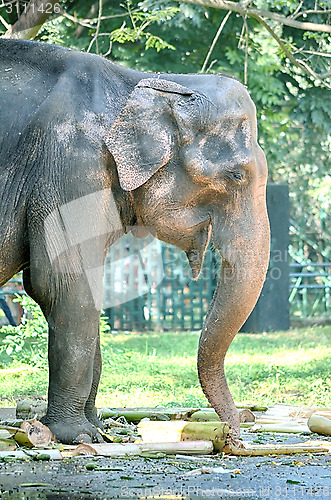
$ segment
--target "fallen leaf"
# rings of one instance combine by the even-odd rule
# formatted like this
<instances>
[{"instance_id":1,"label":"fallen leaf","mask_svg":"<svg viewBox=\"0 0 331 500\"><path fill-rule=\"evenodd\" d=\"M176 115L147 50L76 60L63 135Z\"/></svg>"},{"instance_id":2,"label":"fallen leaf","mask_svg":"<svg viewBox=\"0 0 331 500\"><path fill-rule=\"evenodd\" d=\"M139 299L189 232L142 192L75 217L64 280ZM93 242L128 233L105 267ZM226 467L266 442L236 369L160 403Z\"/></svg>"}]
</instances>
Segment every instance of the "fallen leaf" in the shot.
<instances>
[{"instance_id":1,"label":"fallen leaf","mask_svg":"<svg viewBox=\"0 0 331 500\"><path fill-rule=\"evenodd\" d=\"M20 488L35 487L39 487L52 488L52 484L48 483L23 483L19 485Z\"/></svg>"}]
</instances>

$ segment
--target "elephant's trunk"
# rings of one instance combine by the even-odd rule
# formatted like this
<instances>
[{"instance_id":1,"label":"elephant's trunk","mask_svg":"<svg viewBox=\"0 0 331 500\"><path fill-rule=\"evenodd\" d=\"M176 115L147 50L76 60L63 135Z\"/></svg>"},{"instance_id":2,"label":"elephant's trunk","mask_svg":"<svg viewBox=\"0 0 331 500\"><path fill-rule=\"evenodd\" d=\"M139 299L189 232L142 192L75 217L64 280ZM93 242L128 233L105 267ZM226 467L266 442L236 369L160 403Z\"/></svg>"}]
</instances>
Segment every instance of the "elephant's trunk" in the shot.
<instances>
[{"instance_id":1,"label":"elephant's trunk","mask_svg":"<svg viewBox=\"0 0 331 500\"><path fill-rule=\"evenodd\" d=\"M199 344L198 361L198 372L201 385L206 396L222 420L231 423L234 437L238 437L240 432L238 414L232 397L228 387L224 371L224 359L227 351L234 337L245 321L254 307L260 294L265 279L269 258L269 226L265 201L265 186L261 185L254 196L242 203L238 199L234 202L232 211L213 217L213 241L223 258L218 285L208 312L202 331Z\"/></svg>"}]
</instances>

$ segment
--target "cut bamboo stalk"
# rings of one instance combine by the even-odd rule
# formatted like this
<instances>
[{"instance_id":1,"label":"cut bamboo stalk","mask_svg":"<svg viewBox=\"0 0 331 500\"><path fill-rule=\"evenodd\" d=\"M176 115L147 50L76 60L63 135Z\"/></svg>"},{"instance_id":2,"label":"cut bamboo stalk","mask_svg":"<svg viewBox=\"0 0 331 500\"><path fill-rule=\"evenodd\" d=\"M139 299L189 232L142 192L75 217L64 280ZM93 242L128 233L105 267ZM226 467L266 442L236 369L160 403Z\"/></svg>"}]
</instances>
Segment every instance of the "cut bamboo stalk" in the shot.
<instances>
[{"instance_id":1,"label":"cut bamboo stalk","mask_svg":"<svg viewBox=\"0 0 331 500\"><path fill-rule=\"evenodd\" d=\"M18 430L16 429L15 428L14 432L12 428L0 427L0 439L8 439L12 437L15 433Z\"/></svg>"},{"instance_id":2,"label":"cut bamboo stalk","mask_svg":"<svg viewBox=\"0 0 331 500\"><path fill-rule=\"evenodd\" d=\"M250 409L245 409L239 412L239 419L240 423L251 422L255 422L256 418L255 416Z\"/></svg>"},{"instance_id":3,"label":"cut bamboo stalk","mask_svg":"<svg viewBox=\"0 0 331 500\"><path fill-rule=\"evenodd\" d=\"M24 420L20 419L17 419L13 420L6 420L0 421L0 429L13 427L17 429L18 428L19 428Z\"/></svg>"},{"instance_id":4,"label":"cut bamboo stalk","mask_svg":"<svg viewBox=\"0 0 331 500\"><path fill-rule=\"evenodd\" d=\"M211 415L215 415L215 420L219 422L219 417L213 408L187 408L179 407L169 408L160 407L156 408L102 408L98 410L99 417L103 419L108 418L116 418L120 416L124 416L128 422L137 422L144 418L151 418L158 417L158 419L176 418L177 414L179 419L189 418L193 412L194 413L198 411L206 412L206 416L205 420L211 420ZM40 419L44 415L46 414L47 404L45 401L23 400L18 403L16 409L16 417L23 420L28 420L34 418ZM236 406L238 410L248 409L252 411L265 411L269 408L252 403L237 403Z\"/></svg>"},{"instance_id":5,"label":"cut bamboo stalk","mask_svg":"<svg viewBox=\"0 0 331 500\"><path fill-rule=\"evenodd\" d=\"M190 454L194 455L201 454L209 454L213 452L214 447L212 441L201 440L197 441L171 442L135 443L102 443L85 445L80 445L72 452L72 456L76 456L80 454L80 447L84 446L85 449L81 448L84 455L87 455L87 447L91 449L91 455L97 455L109 457L132 456L137 456L147 454L154 454L158 453L169 454Z\"/></svg>"},{"instance_id":6,"label":"cut bamboo stalk","mask_svg":"<svg viewBox=\"0 0 331 500\"><path fill-rule=\"evenodd\" d=\"M28 457L36 459L44 457L44 460L48 455L50 460L62 460L62 455L59 449L38 449L38 451L30 450L26 452L22 450L10 451L0 451L0 458L11 457L18 459L23 458L27 459Z\"/></svg>"},{"instance_id":7,"label":"cut bamboo stalk","mask_svg":"<svg viewBox=\"0 0 331 500\"><path fill-rule=\"evenodd\" d=\"M331 419L325 417L319 414L315 413L310 416L310 417L308 421L308 426L312 433L313 432L318 433L324 435L331 436Z\"/></svg>"},{"instance_id":8,"label":"cut bamboo stalk","mask_svg":"<svg viewBox=\"0 0 331 500\"><path fill-rule=\"evenodd\" d=\"M6 438L0 438L0 450L3 451L8 451L15 450L17 446L15 441L14 439Z\"/></svg>"},{"instance_id":9,"label":"cut bamboo stalk","mask_svg":"<svg viewBox=\"0 0 331 500\"><path fill-rule=\"evenodd\" d=\"M216 421L220 422L220 419L216 412L213 409L209 410L204 409L202 410L198 410L192 413L190 417L191 422L192 421Z\"/></svg>"},{"instance_id":10,"label":"cut bamboo stalk","mask_svg":"<svg viewBox=\"0 0 331 500\"><path fill-rule=\"evenodd\" d=\"M286 417L298 420L298 419L302 420L308 419L313 413L317 413L328 418L331 418L331 408L315 407L296 406L283 404L278 404L268 409L268 411L263 415L266 417L282 418Z\"/></svg>"},{"instance_id":11,"label":"cut bamboo stalk","mask_svg":"<svg viewBox=\"0 0 331 500\"><path fill-rule=\"evenodd\" d=\"M264 412L268 410L268 408L267 406L251 403L244 404L246 403L236 403L235 405L238 410L244 409L248 409L252 411L259 412Z\"/></svg>"},{"instance_id":12,"label":"cut bamboo stalk","mask_svg":"<svg viewBox=\"0 0 331 500\"><path fill-rule=\"evenodd\" d=\"M320 409L322 410L318 410L313 413L324 417L327 418L331 419L331 410L324 410Z\"/></svg>"},{"instance_id":13,"label":"cut bamboo stalk","mask_svg":"<svg viewBox=\"0 0 331 500\"><path fill-rule=\"evenodd\" d=\"M284 422L280 421L276 423L260 423L258 420L250 429L251 432L268 432L291 433L310 433L310 430L307 424L293 421Z\"/></svg>"},{"instance_id":14,"label":"cut bamboo stalk","mask_svg":"<svg viewBox=\"0 0 331 500\"><path fill-rule=\"evenodd\" d=\"M299 444L268 444L254 445L242 442L242 446L238 446L231 444L226 445L222 452L230 454L242 456L254 456L277 455L282 455L306 453L326 453L331 449L323 443L315 442L310 442Z\"/></svg>"},{"instance_id":15,"label":"cut bamboo stalk","mask_svg":"<svg viewBox=\"0 0 331 500\"><path fill-rule=\"evenodd\" d=\"M299 422L290 417L274 417L264 416L264 415L257 418L256 423L266 424L269 423L276 423L295 422ZM300 419L300 422L304 422L306 420L304 419Z\"/></svg>"},{"instance_id":16,"label":"cut bamboo stalk","mask_svg":"<svg viewBox=\"0 0 331 500\"><path fill-rule=\"evenodd\" d=\"M230 430L230 427L228 423L220 422L195 422L175 421L160 422L156 421L142 421L138 426L138 431L141 436L144 443L149 442L173 442L199 440L208 440L213 442L215 450L220 451L224 446Z\"/></svg>"},{"instance_id":17,"label":"cut bamboo stalk","mask_svg":"<svg viewBox=\"0 0 331 500\"><path fill-rule=\"evenodd\" d=\"M170 408L159 407L155 408L102 408L98 410L99 418L105 419L108 418L117 418L123 415L128 422L138 422L144 418L148 418L156 420L181 419L191 418L192 420L211 421L221 421L214 409L210 407L208 408L188 408L178 407ZM251 404L236 404L238 411L246 409L253 411L266 411L268 407Z\"/></svg>"},{"instance_id":18,"label":"cut bamboo stalk","mask_svg":"<svg viewBox=\"0 0 331 500\"><path fill-rule=\"evenodd\" d=\"M163 416L168 419L169 419L173 412L169 411L167 412L165 408L160 409L156 408L143 408L139 409L131 408L125 408L111 409L103 408L98 411L99 418L105 419L108 418L117 418L123 416L127 422L138 422L144 418L152 418L160 416L162 418Z\"/></svg>"}]
</instances>

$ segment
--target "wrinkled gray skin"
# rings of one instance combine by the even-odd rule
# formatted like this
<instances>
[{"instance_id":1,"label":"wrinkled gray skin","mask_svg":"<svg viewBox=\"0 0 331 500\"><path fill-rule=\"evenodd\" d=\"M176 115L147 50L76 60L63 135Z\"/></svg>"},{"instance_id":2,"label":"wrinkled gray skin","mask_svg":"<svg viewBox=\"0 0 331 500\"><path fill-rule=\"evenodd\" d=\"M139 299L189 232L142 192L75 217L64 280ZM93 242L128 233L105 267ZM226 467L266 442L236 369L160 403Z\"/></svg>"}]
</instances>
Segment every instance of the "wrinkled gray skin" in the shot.
<instances>
[{"instance_id":1,"label":"wrinkled gray skin","mask_svg":"<svg viewBox=\"0 0 331 500\"><path fill-rule=\"evenodd\" d=\"M269 254L269 229L265 198L267 171L265 156L257 143L255 108L245 88L231 77L211 75L153 75L125 69L97 56L37 43L1 39L0 44L0 130L1 214L0 285L23 269L25 289L41 306L49 324L49 379L48 410L44 420L61 442L100 439L96 427L100 426L95 409L95 400L101 369L98 323L102 292L102 268L107 248L125 232L128 226L141 225L155 231L159 239L171 243L186 251L194 278L198 277L206 247L211 236L223 259L219 283L201 333L198 356L198 373L204 393L221 418L232 423L234 437L239 435L238 416L224 375L224 358L231 342L257 301L265 277Z\"/></svg>"}]
</instances>

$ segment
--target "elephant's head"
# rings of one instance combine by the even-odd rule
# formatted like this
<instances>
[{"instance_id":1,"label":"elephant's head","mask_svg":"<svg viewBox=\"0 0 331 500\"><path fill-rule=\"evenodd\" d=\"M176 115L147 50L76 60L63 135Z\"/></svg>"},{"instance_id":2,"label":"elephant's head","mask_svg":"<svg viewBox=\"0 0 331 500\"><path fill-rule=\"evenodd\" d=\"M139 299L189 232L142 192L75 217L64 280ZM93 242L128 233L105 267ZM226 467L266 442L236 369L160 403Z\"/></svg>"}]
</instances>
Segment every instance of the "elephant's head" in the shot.
<instances>
[{"instance_id":1,"label":"elephant's head","mask_svg":"<svg viewBox=\"0 0 331 500\"><path fill-rule=\"evenodd\" d=\"M117 166L120 184L123 189L131 192L138 222L155 230L159 238L176 245L186 251L195 279L199 275L204 253L212 233L213 243L222 256L219 283L205 321L199 343L198 369L201 385L208 399L221 418L232 423L235 435L239 435L239 423L237 413L224 375L224 359L230 343L252 310L258 298L265 278L269 256L269 227L266 206L266 192L267 167L265 157L257 142L255 108L245 88L235 80L223 76L188 77L191 89L172 81L150 78L139 82L113 125L108 144Z\"/></svg>"}]
</instances>

